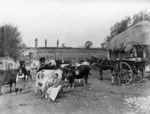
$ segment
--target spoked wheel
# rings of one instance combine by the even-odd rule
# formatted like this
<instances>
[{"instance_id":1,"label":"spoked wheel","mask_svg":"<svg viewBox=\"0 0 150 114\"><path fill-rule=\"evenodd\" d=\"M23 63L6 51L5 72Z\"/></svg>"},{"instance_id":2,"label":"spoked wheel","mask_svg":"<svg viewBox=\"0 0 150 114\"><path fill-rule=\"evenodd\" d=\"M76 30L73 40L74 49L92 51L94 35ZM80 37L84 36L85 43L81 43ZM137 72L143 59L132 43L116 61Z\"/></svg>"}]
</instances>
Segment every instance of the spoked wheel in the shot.
<instances>
[{"instance_id":1,"label":"spoked wheel","mask_svg":"<svg viewBox=\"0 0 150 114\"><path fill-rule=\"evenodd\" d=\"M133 77L133 71L131 67L128 63L124 62L120 62L120 80L121 84L126 85L130 83L132 81Z\"/></svg>"}]
</instances>

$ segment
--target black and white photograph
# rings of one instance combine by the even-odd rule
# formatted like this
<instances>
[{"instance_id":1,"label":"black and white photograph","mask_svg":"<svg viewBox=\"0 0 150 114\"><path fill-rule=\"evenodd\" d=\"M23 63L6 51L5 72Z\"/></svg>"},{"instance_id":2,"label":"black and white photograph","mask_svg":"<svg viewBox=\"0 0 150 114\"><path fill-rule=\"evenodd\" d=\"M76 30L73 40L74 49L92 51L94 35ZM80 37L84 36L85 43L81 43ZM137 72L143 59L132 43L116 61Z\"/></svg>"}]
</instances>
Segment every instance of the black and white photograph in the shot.
<instances>
[{"instance_id":1,"label":"black and white photograph","mask_svg":"<svg viewBox=\"0 0 150 114\"><path fill-rule=\"evenodd\" d=\"M150 114L150 0L0 0L0 114Z\"/></svg>"}]
</instances>

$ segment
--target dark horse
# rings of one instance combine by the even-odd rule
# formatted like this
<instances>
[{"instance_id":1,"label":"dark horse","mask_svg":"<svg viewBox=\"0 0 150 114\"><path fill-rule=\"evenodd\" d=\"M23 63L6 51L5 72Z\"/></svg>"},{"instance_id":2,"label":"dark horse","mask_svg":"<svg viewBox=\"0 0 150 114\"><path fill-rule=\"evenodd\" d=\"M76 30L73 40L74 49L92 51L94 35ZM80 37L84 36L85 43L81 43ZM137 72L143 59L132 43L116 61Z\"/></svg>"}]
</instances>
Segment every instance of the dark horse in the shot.
<instances>
[{"instance_id":1,"label":"dark horse","mask_svg":"<svg viewBox=\"0 0 150 114\"><path fill-rule=\"evenodd\" d=\"M95 57L92 56L91 59L91 63L95 63L95 65L99 68L100 80L103 80L103 70L110 70L112 74L113 72L115 67L115 63L117 62L110 60L106 59L102 59Z\"/></svg>"}]
</instances>

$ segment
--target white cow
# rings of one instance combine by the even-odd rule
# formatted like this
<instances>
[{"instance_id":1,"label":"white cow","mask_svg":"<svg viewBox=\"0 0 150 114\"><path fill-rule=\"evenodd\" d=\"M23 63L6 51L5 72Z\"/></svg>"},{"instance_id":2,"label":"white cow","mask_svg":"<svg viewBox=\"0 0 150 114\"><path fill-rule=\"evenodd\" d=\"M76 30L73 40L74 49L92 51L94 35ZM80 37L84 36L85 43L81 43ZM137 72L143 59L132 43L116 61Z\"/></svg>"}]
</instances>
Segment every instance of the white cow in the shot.
<instances>
[{"instance_id":1,"label":"white cow","mask_svg":"<svg viewBox=\"0 0 150 114\"><path fill-rule=\"evenodd\" d=\"M37 73L36 79L35 90L35 94L37 94L37 90L40 89L42 91L44 91L47 85L47 84L52 85L53 85L54 78L57 74L58 79L61 81L62 77L62 70L58 69L59 70L43 70Z\"/></svg>"}]
</instances>

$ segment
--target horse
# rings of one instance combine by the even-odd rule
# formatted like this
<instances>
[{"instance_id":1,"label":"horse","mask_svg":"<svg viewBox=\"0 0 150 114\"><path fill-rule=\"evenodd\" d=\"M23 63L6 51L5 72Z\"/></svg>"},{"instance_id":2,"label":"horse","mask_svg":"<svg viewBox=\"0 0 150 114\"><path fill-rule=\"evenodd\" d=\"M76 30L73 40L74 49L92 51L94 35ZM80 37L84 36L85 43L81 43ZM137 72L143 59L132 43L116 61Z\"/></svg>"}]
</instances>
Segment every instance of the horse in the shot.
<instances>
[{"instance_id":1,"label":"horse","mask_svg":"<svg viewBox=\"0 0 150 114\"><path fill-rule=\"evenodd\" d=\"M115 66L116 62L112 60L105 59L101 59L93 56L91 57L91 61L92 65L94 62L96 67L97 66L99 70L100 78L100 80L103 80L103 70L110 70L113 75L113 71L115 70Z\"/></svg>"}]
</instances>

